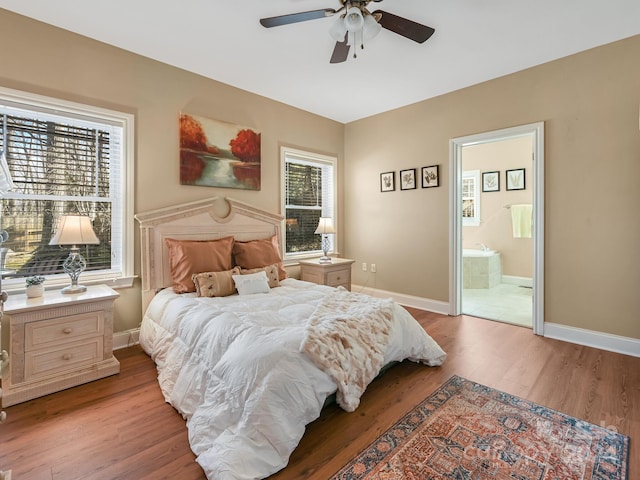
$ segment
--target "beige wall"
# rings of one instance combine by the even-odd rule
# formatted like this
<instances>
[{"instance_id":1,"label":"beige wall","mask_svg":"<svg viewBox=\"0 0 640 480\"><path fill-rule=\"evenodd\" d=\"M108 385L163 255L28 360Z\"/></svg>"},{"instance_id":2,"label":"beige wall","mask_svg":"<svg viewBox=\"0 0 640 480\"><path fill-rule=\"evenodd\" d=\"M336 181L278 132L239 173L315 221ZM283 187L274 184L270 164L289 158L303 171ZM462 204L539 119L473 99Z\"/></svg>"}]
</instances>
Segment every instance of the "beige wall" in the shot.
<instances>
[{"instance_id":1,"label":"beige wall","mask_svg":"<svg viewBox=\"0 0 640 480\"><path fill-rule=\"evenodd\" d=\"M545 281L545 319L549 322L640 339L640 260L640 222L636 210L640 202L640 132L638 128L638 110L640 103L640 35L419 103L348 124L345 143L346 255L356 260L353 283L448 302L449 216L449 141L453 138L541 121L545 122ZM442 187L382 193L378 190L380 172L440 164ZM377 263L377 274L363 273L359 267L362 262Z\"/></svg>"},{"instance_id":2,"label":"beige wall","mask_svg":"<svg viewBox=\"0 0 640 480\"><path fill-rule=\"evenodd\" d=\"M342 164L344 125L300 110L124 51L5 11L0 9L0 39L4 47L0 56L0 86L133 113L136 121L135 176L135 209L136 213L173 204L216 196L228 196L276 212L280 211L280 182L279 149L281 144L337 156ZM251 191L179 185L178 142L178 115L183 111L255 128L262 132L262 191ZM141 319L140 289L137 281L135 288L119 290L121 297L116 303L115 330L122 331L137 327ZM136 274L140 273L139 239L136 234ZM216 61L212 58L202 61Z\"/></svg>"},{"instance_id":3,"label":"beige wall","mask_svg":"<svg viewBox=\"0 0 640 480\"><path fill-rule=\"evenodd\" d=\"M510 206L520 204L533 204L533 166L532 162L533 146L531 135L512 139L466 146L462 150L462 171L476 170L480 172L480 182L482 182L482 172L498 171L500 178L500 190L495 192L483 192L480 187L480 226L462 226L462 248L479 249L479 242L501 253L502 275L521 277L529 279L533 278L533 238L514 238L513 235ZM506 190L506 170L525 168L525 190Z\"/></svg>"}]
</instances>

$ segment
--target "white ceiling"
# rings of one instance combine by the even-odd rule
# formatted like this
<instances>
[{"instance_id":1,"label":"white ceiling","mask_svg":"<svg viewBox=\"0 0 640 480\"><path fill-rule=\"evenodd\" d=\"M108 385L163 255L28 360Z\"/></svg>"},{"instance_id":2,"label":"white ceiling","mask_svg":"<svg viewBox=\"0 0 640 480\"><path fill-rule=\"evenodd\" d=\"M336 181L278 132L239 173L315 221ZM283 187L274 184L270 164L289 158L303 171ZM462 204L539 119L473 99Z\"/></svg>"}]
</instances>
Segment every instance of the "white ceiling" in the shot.
<instances>
[{"instance_id":1,"label":"white ceiling","mask_svg":"<svg viewBox=\"0 0 640 480\"><path fill-rule=\"evenodd\" d=\"M388 0L370 5L370 10L381 9L436 28L436 32L425 44L418 44L384 29L377 37L367 43L356 59L350 58L343 64L328 64L335 43L327 33L335 17L266 29L259 24L259 18L325 8L339 8L339 0L183 0L178 2L162 0L111 0L98 2L87 0L0 0L1 7L139 54L344 123L416 102L640 33L640 0Z\"/></svg>"}]
</instances>

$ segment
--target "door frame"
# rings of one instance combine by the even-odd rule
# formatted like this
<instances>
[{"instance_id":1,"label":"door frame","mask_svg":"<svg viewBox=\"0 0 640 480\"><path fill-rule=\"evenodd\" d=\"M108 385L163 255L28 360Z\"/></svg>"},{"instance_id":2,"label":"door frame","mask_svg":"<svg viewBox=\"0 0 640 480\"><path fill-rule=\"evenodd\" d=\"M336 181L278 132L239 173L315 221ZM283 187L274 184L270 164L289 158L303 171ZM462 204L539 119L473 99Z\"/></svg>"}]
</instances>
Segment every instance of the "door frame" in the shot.
<instances>
[{"instance_id":1,"label":"door frame","mask_svg":"<svg viewBox=\"0 0 640 480\"><path fill-rule=\"evenodd\" d=\"M450 231L449 292L450 315L459 316L462 312L462 202L461 198L462 178L462 148L467 146L493 142L524 136L532 136L533 156L533 245L534 255L532 320L534 334L544 335L544 121L530 124L513 127L456 138L450 140Z\"/></svg>"}]
</instances>

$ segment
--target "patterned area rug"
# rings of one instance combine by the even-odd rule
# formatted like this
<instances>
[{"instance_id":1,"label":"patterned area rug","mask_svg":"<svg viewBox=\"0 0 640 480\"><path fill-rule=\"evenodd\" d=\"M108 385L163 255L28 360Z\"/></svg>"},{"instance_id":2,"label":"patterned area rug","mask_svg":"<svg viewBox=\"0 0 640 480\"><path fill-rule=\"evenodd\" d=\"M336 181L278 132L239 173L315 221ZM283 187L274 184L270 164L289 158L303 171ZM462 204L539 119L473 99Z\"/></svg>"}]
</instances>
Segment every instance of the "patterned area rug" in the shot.
<instances>
[{"instance_id":1,"label":"patterned area rug","mask_svg":"<svg viewBox=\"0 0 640 480\"><path fill-rule=\"evenodd\" d=\"M497 390L454 376L419 405L394 425L334 476L331 480L435 480L445 479L470 480L508 479L513 480L624 480L628 478L629 437L580 420Z\"/></svg>"}]
</instances>

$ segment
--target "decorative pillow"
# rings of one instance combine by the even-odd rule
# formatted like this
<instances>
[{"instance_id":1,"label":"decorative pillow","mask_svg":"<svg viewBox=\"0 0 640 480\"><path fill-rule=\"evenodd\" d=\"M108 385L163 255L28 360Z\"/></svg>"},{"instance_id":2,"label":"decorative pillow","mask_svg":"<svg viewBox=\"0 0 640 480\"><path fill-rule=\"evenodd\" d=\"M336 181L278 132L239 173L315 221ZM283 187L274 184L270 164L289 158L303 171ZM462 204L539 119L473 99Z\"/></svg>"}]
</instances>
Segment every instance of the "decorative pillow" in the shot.
<instances>
[{"instance_id":1,"label":"decorative pillow","mask_svg":"<svg viewBox=\"0 0 640 480\"><path fill-rule=\"evenodd\" d=\"M279 287L279 275L277 263L266 267L253 269L241 269L240 274L244 275L256 273L260 271L264 271L267 275L269 287L272 288Z\"/></svg>"},{"instance_id":2,"label":"decorative pillow","mask_svg":"<svg viewBox=\"0 0 640 480\"><path fill-rule=\"evenodd\" d=\"M195 285L192 279L193 274L201 272L212 272L229 270L233 267L232 256L234 238L230 236L221 239L201 241L191 240L179 240L167 238L165 242L169 250L169 260L174 292L178 293L195 292Z\"/></svg>"},{"instance_id":3,"label":"decorative pillow","mask_svg":"<svg viewBox=\"0 0 640 480\"><path fill-rule=\"evenodd\" d=\"M288 277L287 273L283 265L277 236L275 235L269 239L265 239L243 242L235 241L233 248L233 253L235 260L235 264L243 269L253 269L265 267L273 264L277 265L280 281Z\"/></svg>"},{"instance_id":4,"label":"decorative pillow","mask_svg":"<svg viewBox=\"0 0 640 480\"><path fill-rule=\"evenodd\" d=\"M239 295L244 295L260 293L268 293L270 290L266 272L263 270L256 273L241 275L232 275L232 277Z\"/></svg>"},{"instance_id":5,"label":"decorative pillow","mask_svg":"<svg viewBox=\"0 0 640 480\"><path fill-rule=\"evenodd\" d=\"M192 275L192 280L195 286L198 297L222 297L232 295L236 293L235 284L231 275L236 275L240 274L240 267L234 267L233 269L221 272L205 272Z\"/></svg>"}]
</instances>

